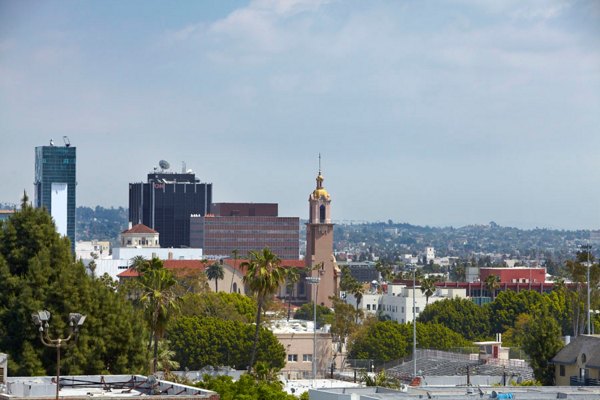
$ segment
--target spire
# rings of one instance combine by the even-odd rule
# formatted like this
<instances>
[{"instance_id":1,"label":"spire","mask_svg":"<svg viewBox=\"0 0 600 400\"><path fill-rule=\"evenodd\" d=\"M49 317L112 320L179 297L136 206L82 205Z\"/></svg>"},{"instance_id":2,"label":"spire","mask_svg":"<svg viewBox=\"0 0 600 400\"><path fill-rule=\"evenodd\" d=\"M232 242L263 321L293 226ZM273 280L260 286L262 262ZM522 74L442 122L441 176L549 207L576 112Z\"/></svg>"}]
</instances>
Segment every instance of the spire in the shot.
<instances>
[{"instance_id":1,"label":"spire","mask_svg":"<svg viewBox=\"0 0 600 400\"><path fill-rule=\"evenodd\" d=\"M316 188L313 192L313 198L317 199L323 197L329 199L329 195L328 193L323 186L323 183L324 179L322 175L321 168L321 156L320 152L318 156L319 160L319 168L318 175L316 179Z\"/></svg>"},{"instance_id":2,"label":"spire","mask_svg":"<svg viewBox=\"0 0 600 400\"><path fill-rule=\"evenodd\" d=\"M321 153L318 154L319 164L318 175L321 175Z\"/></svg>"}]
</instances>

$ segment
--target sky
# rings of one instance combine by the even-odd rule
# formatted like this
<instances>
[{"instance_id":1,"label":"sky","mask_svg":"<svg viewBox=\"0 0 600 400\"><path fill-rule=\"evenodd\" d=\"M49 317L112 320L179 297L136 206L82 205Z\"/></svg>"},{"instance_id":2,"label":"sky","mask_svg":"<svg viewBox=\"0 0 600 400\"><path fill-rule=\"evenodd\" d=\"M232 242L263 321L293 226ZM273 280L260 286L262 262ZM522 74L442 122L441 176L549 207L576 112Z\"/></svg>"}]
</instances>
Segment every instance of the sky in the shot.
<instances>
[{"instance_id":1,"label":"sky","mask_svg":"<svg viewBox=\"0 0 600 400\"><path fill-rule=\"evenodd\" d=\"M392 221L434 226L460 226L490 222L522 228L600 229L600 1L509 0L371 1L267 0L243 1L0 0L0 161L2 181L0 202L19 203L23 190L33 194L34 148L67 137L77 149L77 204L87 206L128 206L128 183L144 181L161 159L169 161L173 169L191 168L203 182L212 182L214 202L277 202L281 216L308 217L308 195L314 190L320 152L324 185L332 197L332 218L337 221Z\"/></svg>"}]
</instances>

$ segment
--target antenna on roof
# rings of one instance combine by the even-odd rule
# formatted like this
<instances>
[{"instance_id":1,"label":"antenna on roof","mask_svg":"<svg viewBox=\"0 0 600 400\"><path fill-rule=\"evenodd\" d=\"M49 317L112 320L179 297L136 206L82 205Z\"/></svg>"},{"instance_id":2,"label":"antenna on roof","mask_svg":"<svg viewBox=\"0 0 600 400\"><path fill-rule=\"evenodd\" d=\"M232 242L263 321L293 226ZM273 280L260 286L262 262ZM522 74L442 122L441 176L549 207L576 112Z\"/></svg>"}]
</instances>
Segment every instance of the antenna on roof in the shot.
<instances>
[{"instance_id":1,"label":"antenna on roof","mask_svg":"<svg viewBox=\"0 0 600 400\"><path fill-rule=\"evenodd\" d=\"M70 142L68 137L67 136L63 136L63 140L65 144L66 147L70 147Z\"/></svg>"},{"instance_id":2,"label":"antenna on roof","mask_svg":"<svg viewBox=\"0 0 600 400\"><path fill-rule=\"evenodd\" d=\"M187 169L186 168L186 162L184 161L182 161L182 173L184 173L185 174Z\"/></svg>"}]
</instances>

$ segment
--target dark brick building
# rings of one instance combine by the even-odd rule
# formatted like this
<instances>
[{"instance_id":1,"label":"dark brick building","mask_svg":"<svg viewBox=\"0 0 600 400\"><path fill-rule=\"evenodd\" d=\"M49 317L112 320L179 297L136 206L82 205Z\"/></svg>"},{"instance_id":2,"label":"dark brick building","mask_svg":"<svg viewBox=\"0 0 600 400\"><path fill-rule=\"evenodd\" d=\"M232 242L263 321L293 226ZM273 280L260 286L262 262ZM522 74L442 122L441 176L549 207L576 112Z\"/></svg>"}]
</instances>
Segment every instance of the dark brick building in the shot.
<instances>
[{"instance_id":1,"label":"dark brick building","mask_svg":"<svg viewBox=\"0 0 600 400\"><path fill-rule=\"evenodd\" d=\"M277 204L269 203L215 203L210 207L214 214L200 215L192 215L190 225L190 243L192 247L201 247L205 256L230 256L233 250L237 250L241 256L246 256L249 251L262 249L268 246L280 259L299 259L299 217L277 217Z\"/></svg>"}]
</instances>

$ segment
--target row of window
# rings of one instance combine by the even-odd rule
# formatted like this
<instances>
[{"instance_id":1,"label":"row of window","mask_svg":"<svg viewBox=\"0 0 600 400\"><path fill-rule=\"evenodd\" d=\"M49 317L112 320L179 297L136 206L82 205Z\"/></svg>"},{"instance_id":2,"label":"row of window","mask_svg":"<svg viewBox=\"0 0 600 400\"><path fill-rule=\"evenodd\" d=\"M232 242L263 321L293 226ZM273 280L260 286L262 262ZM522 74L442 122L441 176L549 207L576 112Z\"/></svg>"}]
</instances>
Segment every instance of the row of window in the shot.
<instances>
[{"instance_id":1,"label":"row of window","mask_svg":"<svg viewBox=\"0 0 600 400\"><path fill-rule=\"evenodd\" d=\"M288 354L288 362L298 362L298 354ZM303 354L302 362L312 362L312 354Z\"/></svg>"},{"instance_id":2,"label":"row of window","mask_svg":"<svg viewBox=\"0 0 600 400\"><path fill-rule=\"evenodd\" d=\"M367 304L365 308L369 311L379 311L383 308L381 308L381 304L373 304L371 307L371 304ZM383 310L384 311L397 312L398 307L397 306L389 305L384 305ZM420 307L416 307L416 313L418 314L420 311ZM404 307L401 307L401 313L404 313Z\"/></svg>"}]
</instances>

